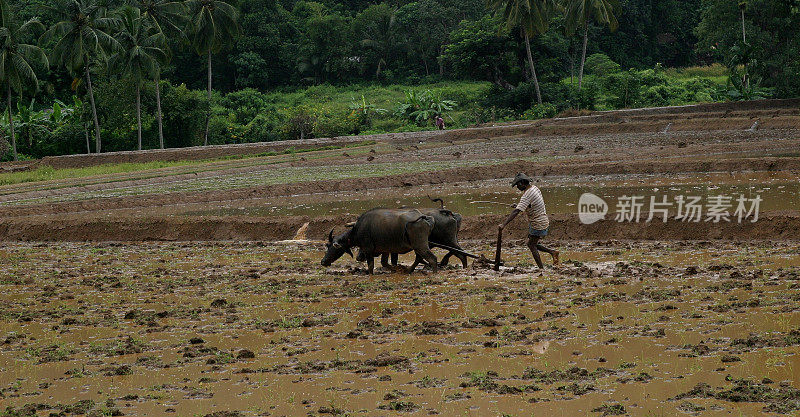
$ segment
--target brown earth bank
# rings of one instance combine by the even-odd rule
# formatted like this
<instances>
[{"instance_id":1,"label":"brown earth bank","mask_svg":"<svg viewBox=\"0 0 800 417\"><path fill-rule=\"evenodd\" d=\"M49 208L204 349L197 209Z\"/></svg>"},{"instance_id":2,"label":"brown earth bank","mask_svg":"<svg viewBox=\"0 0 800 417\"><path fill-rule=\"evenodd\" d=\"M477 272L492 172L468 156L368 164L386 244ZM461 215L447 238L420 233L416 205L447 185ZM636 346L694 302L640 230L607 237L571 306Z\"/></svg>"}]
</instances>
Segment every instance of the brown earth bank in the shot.
<instances>
[{"instance_id":1,"label":"brown earth bank","mask_svg":"<svg viewBox=\"0 0 800 417\"><path fill-rule=\"evenodd\" d=\"M302 225L309 222L308 239L323 240L332 229L338 233L344 230L344 225L354 220L354 216L329 216L312 218L305 216L270 218L242 216L168 217L126 217L115 219L93 220L81 215L0 220L0 240L8 241L271 241L291 239ZM552 214L549 239L570 240L623 239L628 240L702 240L713 239L738 241L757 240L800 240L800 211L762 212L757 222L708 222L686 223L671 217L665 223L657 216L650 224L644 221L648 215L644 213L640 222L617 222L611 217L591 225L583 225L574 214ZM505 219L503 215L466 216L459 234L460 239L492 241L496 235L497 225ZM507 239L520 239L526 236L527 223L521 219L511 223L506 232Z\"/></svg>"},{"instance_id":2,"label":"brown earth bank","mask_svg":"<svg viewBox=\"0 0 800 417\"><path fill-rule=\"evenodd\" d=\"M618 120L622 118L629 118L645 120L668 120L672 118L719 117L736 117L741 115L767 117L783 115L796 115L800 110L800 99L788 99L784 100L758 100L747 102L713 103L694 105L605 111L570 117L560 117L551 119L554 124L563 123L609 121Z\"/></svg>"},{"instance_id":3,"label":"brown earth bank","mask_svg":"<svg viewBox=\"0 0 800 417\"><path fill-rule=\"evenodd\" d=\"M790 116L782 116L766 119L758 119L750 117L715 118L702 118L649 121L640 121L624 118L611 122L583 123L560 125L561 124L550 125L546 122L494 127L495 128L453 130L435 137L436 140L462 140L517 135L540 136L593 134L633 133L640 132L660 132L666 130L669 123L669 131L697 131L744 130L752 128L755 121L759 122L756 128L762 130L792 129L800 126L800 119L795 115Z\"/></svg>"},{"instance_id":4,"label":"brown earth bank","mask_svg":"<svg viewBox=\"0 0 800 417\"><path fill-rule=\"evenodd\" d=\"M0 207L0 214L4 217L26 216L53 213L62 213L144 207L154 207L177 204L236 200L326 192L353 191L383 188L402 188L426 185L465 182L511 177L520 171L536 177L545 177L549 175L654 174L664 174L694 172L786 171L800 171L800 158L795 157L775 158L752 158L697 160L655 160L624 162L587 163L583 161L550 163L519 161L489 166L468 167L413 174L404 174L379 177L316 181L242 188L233 190L226 190L143 195L46 204L36 204L17 207Z\"/></svg>"}]
</instances>

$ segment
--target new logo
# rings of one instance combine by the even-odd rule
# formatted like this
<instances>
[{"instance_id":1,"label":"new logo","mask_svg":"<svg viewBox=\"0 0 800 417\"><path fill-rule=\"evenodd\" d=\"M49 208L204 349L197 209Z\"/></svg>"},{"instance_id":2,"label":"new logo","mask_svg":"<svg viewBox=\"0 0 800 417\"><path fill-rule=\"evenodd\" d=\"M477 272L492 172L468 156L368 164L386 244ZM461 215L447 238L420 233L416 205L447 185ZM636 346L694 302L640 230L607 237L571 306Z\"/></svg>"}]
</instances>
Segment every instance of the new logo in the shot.
<instances>
[{"instance_id":1,"label":"new logo","mask_svg":"<svg viewBox=\"0 0 800 417\"><path fill-rule=\"evenodd\" d=\"M603 199L591 193L584 193L579 197L578 208L578 213L581 223L586 224L592 224L605 218L605 216L608 212L608 205Z\"/></svg>"}]
</instances>

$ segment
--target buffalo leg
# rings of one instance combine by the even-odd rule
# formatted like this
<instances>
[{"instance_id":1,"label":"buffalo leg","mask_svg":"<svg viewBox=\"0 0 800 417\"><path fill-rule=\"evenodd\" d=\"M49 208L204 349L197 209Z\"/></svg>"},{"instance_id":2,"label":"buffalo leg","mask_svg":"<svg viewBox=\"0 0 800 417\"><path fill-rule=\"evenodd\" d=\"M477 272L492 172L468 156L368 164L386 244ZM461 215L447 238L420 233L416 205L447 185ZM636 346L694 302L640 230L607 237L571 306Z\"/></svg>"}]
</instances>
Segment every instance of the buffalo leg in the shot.
<instances>
[{"instance_id":1,"label":"buffalo leg","mask_svg":"<svg viewBox=\"0 0 800 417\"><path fill-rule=\"evenodd\" d=\"M443 257L439 265L443 267L447 265L451 256L454 256L460 260L464 269L468 267L468 261L467 256L462 253L459 253L450 251ZM459 244L455 242L451 242L445 245L463 251Z\"/></svg>"},{"instance_id":2,"label":"buffalo leg","mask_svg":"<svg viewBox=\"0 0 800 417\"><path fill-rule=\"evenodd\" d=\"M436 256L431 252L430 248L426 245L426 246L415 250L416 256L417 254L417 259L421 259L425 261L432 268L433 272L438 272L438 262ZM415 260L415 265L417 262Z\"/></svg>"},{"instance_id":3,"label":"buffalo leg","mask_svg":"<svg viewBox=\"0 0 800 417\"><path fill-rule=\"evenodd\" d=\"M368 273L369 275L373 275L374 271L374 257L375 256L371 255L366 258L368 266Z\"/></svg>"},{"instance_id":4,"label":"buffalo leg","mask_svg":"<svg viewBox=\"0 0 800 417\"><path fill-rule=\"evenodd\" d=\"M465 268L465 270L468 266L468 260L466 255L462 254L455 254L456 258L457 257L461 260L463 268Z\"/></svg>"},{"instance_id":5,"label":"buffalo leg","mask_svg":"<svg viewBox=\"0 0 800 417\"><path fill-rule=\"evenodd\" d=\"M408 272L409 274L413 273L417 266L418 265L424 261L422 259L418 254L415 258L415 260L412 265L408 268Z\"/></svg>"},{"instance_id":6,"label":"buffalo leg","mask_svg":"<svg viewBox=\"0 0 800 417\"><path fill-rule=\"evenodd\" d=\"M450 257L454 254L452 252L448 252L442 259L439 264L440 267L444 267L448 265Z\"/></svg>"},{"instance_id":7,"label":"buffalo leg","mask_svg":"<svg viewBox=\"0 0 800 417\"><path fill-rule=\"evenodd\" d=\"M382 267L388 270L395 270L399 269L398 264L398 253L392 253L390 254L381 254L381 263ZM391 264L389 260L389 259L391 259Z\"/></svg>"},{"instance_id":8,"label":"buffalo leg","mask_svg":"<svg viewBox=\"0 0 800 417\"><path fill-rule=\"evenodd\" d=\"M430 259L426 259L416 254L414 263L407 270L409 274L415 271L417 266L421 264L425 265L429 265L435 272L437 269L437 265L435 255L433 258L433 263L430 263Z\"/></svg>"}]
</instances>

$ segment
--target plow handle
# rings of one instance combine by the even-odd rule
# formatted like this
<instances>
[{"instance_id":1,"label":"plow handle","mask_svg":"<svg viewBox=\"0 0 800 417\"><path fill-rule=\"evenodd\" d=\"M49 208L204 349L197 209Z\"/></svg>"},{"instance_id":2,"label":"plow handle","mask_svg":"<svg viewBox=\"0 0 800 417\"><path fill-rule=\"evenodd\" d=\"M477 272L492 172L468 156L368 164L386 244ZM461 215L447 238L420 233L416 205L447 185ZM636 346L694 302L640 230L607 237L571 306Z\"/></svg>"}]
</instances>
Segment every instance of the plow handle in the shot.
<instances>
[{"instance_id":1,"label":"plow handle","mask_svg":"<svg viewBox=\"0 0 800 417\"><path fill-rule=\"evenodd\" d=\"M495 271L499 271L500 263L501 265L501 259L502 237L502 230L498 230L498 234L496 248L495 260L494 265L494 269Z\"/></svg>"}]
</instances>

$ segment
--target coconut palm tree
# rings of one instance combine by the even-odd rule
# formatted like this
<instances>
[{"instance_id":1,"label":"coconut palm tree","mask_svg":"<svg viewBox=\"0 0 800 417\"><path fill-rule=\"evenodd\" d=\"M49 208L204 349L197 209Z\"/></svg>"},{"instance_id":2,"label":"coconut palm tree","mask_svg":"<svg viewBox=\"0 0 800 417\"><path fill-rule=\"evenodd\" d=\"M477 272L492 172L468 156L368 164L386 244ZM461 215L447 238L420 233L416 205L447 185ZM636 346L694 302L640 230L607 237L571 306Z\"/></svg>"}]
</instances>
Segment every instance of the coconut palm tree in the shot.
<instances>
[{"instance_id":1,"label":"coconut palm tree","mask_svg":"<svg viewBox=\"0 0 800 417\"><path fill-rule=\"evenodd\" d=\"M212 91L212 54L218 52L239 34L238 17L238 9L232 4L233 0L188 0L187 5L189 9L190 23L190 40L196 52L201 56L207 56L208 98L210 104ZM210 113L210 106L206 117L204 141L204 145L208 144Z\"/></svg>"},{"instance_id":2,"label":"coconut palm tree","mask_svg":"<svg viewBox=\"0 0 800 417\"><path fill-rule=\"evenodd\" d=\"M156 30L168 36L185 37L185 34L182 28L187 19L187 7L184 1L168 0L128 0L128 3L140 10L141 16L147 20Z\"/></svg>"},{"instance_id":3,"label":"coconut palm tree","mask_svg":"<svg viewBox=\"0 0 800 417\"><path fill-rule=\"evenodd\" d=\"M566 16L565 25L568 32L573 33L579 27L583 29L583 37L582 52L579 69L579 88L581 88L587 49L589 25L593 19L599 24L608 26L612 32L618 28L618 21L613 12L619 9L619 4L618 0L564 0L565 18Z\"/></svg>"},{"instance_id":4,"label":"coconut palm tree","mask_svg":"<svg viewBox=\"0 0 800 417\"><path fill-rule=\"evenodd\" d=\"M120 12L122 24L117 36L120 47L111 57L109 61L109 67L118 70L129 78L135 84L136 92L136 98L138 150L142 150L141 99L141 87L146 79L155 79L161 68L160 63L166 61L167 57L166 48L166 40L163 33L148 24L142 15L139 9L132 7L125 7Z\"/></svg>"},{"instance_id":5,"label":"coconut palm tree","mask_svg":"<svg viewBox=\"0 0 800 417\"><path fill-rule=\"evenodd\" d=\"M35 32L45 29L36 17L21 24L17 24L6 0L0 0L0 83L5 89L7 96L8 121L12 142L13 159L17 160L16 134L12 112L12 96L14 92L21 94L25 88L38 88L38 79L33 67L37 65L48 66L48 60L45 54L39 46L24 42L34 36Z\"/></svg>"},{"instance_id":6,"label":"coconut palm tree","mask_svg":"<svg viewBox=\"0 0 800 417\"><path fill-rule=\"evenodd\" d=\"M181 39L185 39L185 33L182 29L183 25L187 18L187 9L184 1L164 0L129 0L129 3L136 7L140 10L142 17L146 19L149 24L165 36ZM157 119L160 148L164 150L163 122L161 106L160 85L160 67L154 79L156 90ZM168 53L166 64L171 56L171 52L168 44L166 44L164 50Z\"/></svg>"},{"instance_id":7,"label":"coconut palm tree","mask_svg":"<svg viewBox=\"0 0 800 417\"><path fill-rule=\"evenodd\" d=\"M100 130L95 103L91 75L91 66L99 60L103 60L115 50L119 45L112 35L113 31L119 26L119 19L109 15L106 7L102 5L96 0L56 0L49 8L60 17L60 21L54 25L43 35L42 39L55 42L52 52L53 60L64 66L73 74L79 74L83 72L87 85L87 91L89 96L95 130L96 153L101 152L101 143Z\"/></svg>"},{"instance_id":8,"label":"coconut palm tree","mask_svg":"<svg viewBox=\"0 0 800 417\"><path fill-rule=\"evenodd\" d=\"M534 65L530 44L530 38L544 32L548 29L551 17L553 12L556 8L556 4L554 0L489 0L489 6L501 14L508 28L519 28L524 39L527 56L535 88L538 104L542 103L540 88Z\"/></svg>"}]
</instances>

